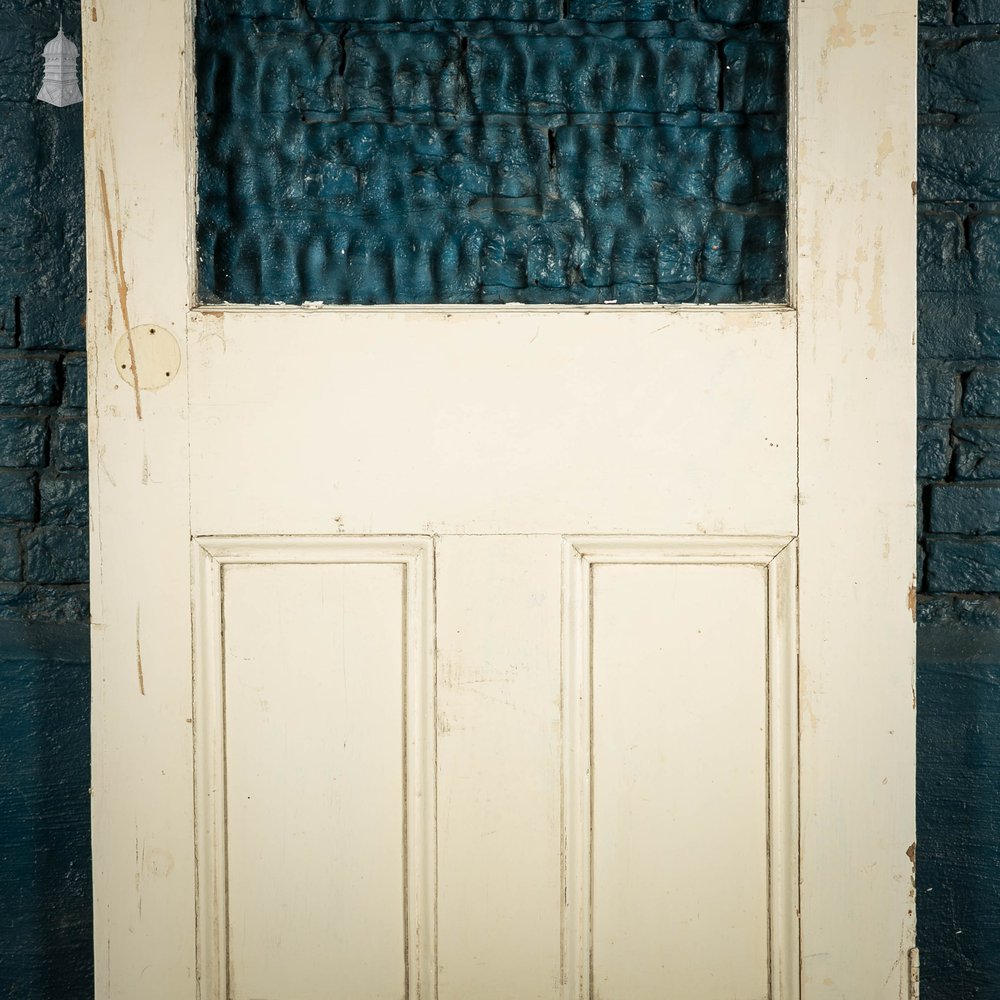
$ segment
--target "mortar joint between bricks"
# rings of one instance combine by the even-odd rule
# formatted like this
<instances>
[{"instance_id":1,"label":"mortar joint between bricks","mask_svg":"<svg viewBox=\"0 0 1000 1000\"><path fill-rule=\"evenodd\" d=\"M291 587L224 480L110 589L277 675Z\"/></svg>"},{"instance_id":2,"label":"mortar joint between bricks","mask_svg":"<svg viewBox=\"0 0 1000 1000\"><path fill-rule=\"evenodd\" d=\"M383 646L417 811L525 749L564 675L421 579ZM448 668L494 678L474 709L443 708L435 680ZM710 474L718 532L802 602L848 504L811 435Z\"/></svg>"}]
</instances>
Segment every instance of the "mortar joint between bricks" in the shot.
<instances>
[{"instance_id":1,"label":"mortar joint between bricks","mask_svg":"<svg viewBox=\"0 0 1000 1000\"><path fill-rule=\"evenodd\" d=\"M20 347L22 336L22 323L21 300L21 296L15 296L13 302L13 314L14 334L13 341L14 347Z\"/></svg>"},{"instance_id":2,"label":"mortar joint between bricks","mask_svg":"<svg viewBox=\"0 0 1000 1000\"><path fill-rule=\"evenodd\" d=\"M66 377L65 370L65 366L66 352L62 352L58 355L54 373L54 377L53 396L57 407L62 407L64 402L64 394Z\"/></svg>"}]
</instances>

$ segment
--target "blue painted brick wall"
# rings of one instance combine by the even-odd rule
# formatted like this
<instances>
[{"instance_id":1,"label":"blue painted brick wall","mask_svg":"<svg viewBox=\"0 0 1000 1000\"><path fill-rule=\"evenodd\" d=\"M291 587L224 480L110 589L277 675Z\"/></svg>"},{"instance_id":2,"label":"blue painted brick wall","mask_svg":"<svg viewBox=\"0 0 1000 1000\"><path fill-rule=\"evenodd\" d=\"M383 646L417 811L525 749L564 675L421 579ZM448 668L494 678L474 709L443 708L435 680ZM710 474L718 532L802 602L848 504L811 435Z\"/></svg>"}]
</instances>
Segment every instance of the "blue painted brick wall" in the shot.
<instances>
[{"instance_id":1,"label":"blue painted brick wall","mask_svg":"<svg viewBox=\"0 0 1000 1000\"><path fill-rule=\"evenodd\" d=\"M5 623L0 626L0 996L6 1000L90 1000L93 996L89 797L89 639L86 625Z\"/></svg>"},{"instance_id":2,"label":"blue painted brick wall","mask_svg":"<svg viewBox=\"0 0 1000 1000\"><path fill-rule=\"evenodd\" d=\"M81 107L57 109L34 100L41 81L42 47L56 32L61 14L67 34L79 43L80 5L59 0L0 0L0 457L0 998L11 1000L87 1000L93 996L89 799L89 652L87 583L86 374L83 316L85 305Z\"/></svg>"},{"instance_id":3,"label":"blue painted brick wall","mask_svg":"<svg viewBox=\"0 0 1000 1000\"><path fill-rule=\"evenodd\" d=\"M383 0L363 5L342 0L200 0L198 5L199 227L201 294L207 301L374 303L541 303L781 301L785 296L786 0L420 0Z\"/></svg>"},{"instance_id":4,"label":"blue painted brick wall","mask_svg":"<svg viewBox=\"0 0 1000 1000\"><path fill-rule=\"evenodd\" d=\"M1000 860L1000 634L990 620L996 609L980 608L980 628L972 600L968 600L963 625L922 625L918 650L918 939L921 950L922 996L927 1000L995 1000L1000 994L1000 908L997 901Z\"/></svg>"},{"instance_id":5,"label":"blue painted brick wall","mask_svg":"<svg viewBox=\"0 0 1000 1000\"><path fill-rule=\"evenodd\" d=\"M919 366L918 474L920 478L921 596L918 647L918 935L922 958L922 995L929 1000L989 1000L1000 997L1000 600L1000 310L1000 1L995 0L921 0L920 79L918 334Z\"/></svg>"},{"instance_id":6,"label":"blue painted brick wall","mask_svg":"<svg viewBox=\"0 0 1000 1000\"><path fill-rule=\"evenodd\" d=\"M0 161L0 620L86 621L88 613L86 547L86 408L82 133L81 106L58 109L34 100L41 81L41 47L55 32L62 13L68 33L79 43L79 4L52 1L29 4L0 0L0 139L5 153Z\"/></svg>"},{"instance_id":7,"label":"blue painted brick wall","mask_svg":"<svg viewBox=\"0 0 1000 1000\"><path fill-rule=\"evenodd\" d=\"M996 484L1000 482L1000 129L997 113L1000 109L1000 28L987 18L1000 15L986 3L923 4L920 62L921 88L919 282L920 286L919 469L924 503L922 511L924 590L943 597L927 606L925 618L941 613L951 593L1000 591L1000 544Z\"/></svg>"}]
</instances>

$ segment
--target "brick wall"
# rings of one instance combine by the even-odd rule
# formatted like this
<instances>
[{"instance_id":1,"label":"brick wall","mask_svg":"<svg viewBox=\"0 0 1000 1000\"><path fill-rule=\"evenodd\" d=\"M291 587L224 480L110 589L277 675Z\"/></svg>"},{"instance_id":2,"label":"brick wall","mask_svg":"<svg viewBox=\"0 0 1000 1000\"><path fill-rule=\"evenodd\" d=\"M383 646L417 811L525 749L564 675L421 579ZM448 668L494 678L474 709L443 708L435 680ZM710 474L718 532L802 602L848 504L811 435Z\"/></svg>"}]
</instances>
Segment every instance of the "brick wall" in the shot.
<instances>
[{"instance_id":1,"label":"brick wall","mask_svg":"<svg viewBox=\"0 0 1000 1000\"><path fill-rule=\"evenodd\" d=\"M935 598L924 603L924 621L991 611L994 602L948 596L952 594L1000 592L1000 156L1000 43L999 38L1000 4L986 0L923 3L920 58L921 87L919 279L920 332L919 423L919 474L923 489L923 589Z\"/></svg>"},{"instance_id":2,"label":"brick wall","mask_svg":"<svg viewBox=\"0 0 1000 1000\"><path fill-rule=\"evenodd\" d=\"M89 691L87 574L86 408L81 107L57 109L34 100L41 82L41 48L55 33L62 14L67 35L79 43L79 5L58 0L0 0L0 501L0 997L10 1000L85 1000L93 996L89 800Z\"/></svg>"},{"instance_id":3,"label":"brick wall","mask_svg":"<svg viewBox=\"0 0 1000 1000\"><path fill-rule=\"evenodd\" d=\"M87 585L86 383L83 321L85 292L83 219L82 114L80 106L58 109L34 100L40 86L41 48L56 31L60 14L78 44L79 5L57 2L33 3L28 13L23 4L5 0L0 6L0 139L4 152L0 164L0 620L87 621Z\"/></svg>"},{"instance_id":4,"label":"brick wall","mask_svg":"<svg viewBox=\"0 0 1000 1000\"><path fill-rule=\"evenodd\" d=\"M785 297L786 0L431 0L361 4L338 0L200 0L198 28L201 289L207 301L375 303L402 302L532 302L541 303L782 301Z\"/></svg>"},{"instance_id":5,"label":"brick wall","mask_svg":"<svg viewBox=\"0 0 1000 1000\"><path fill-rule=\"evenodd\" d=\"M1000 599L1000 319L1000 3L995 0L922 0L920 41L919 268L919 448L921 563L918 652L918 933L922 956L923 995L931 1000L965 1000L1000 997Z\"/></svg>"}]
</instances>

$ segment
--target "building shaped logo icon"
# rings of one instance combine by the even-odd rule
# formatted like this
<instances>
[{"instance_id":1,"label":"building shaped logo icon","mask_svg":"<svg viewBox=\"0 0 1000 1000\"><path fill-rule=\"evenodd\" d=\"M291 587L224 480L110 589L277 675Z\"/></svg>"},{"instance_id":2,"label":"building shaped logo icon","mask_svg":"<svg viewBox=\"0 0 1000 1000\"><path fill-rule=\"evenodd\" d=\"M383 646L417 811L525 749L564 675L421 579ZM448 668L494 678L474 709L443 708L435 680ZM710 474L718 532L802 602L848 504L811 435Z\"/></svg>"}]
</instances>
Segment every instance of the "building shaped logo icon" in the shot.
<instances>
[{"instance_id":1,"label":"building shaped logo icon","mask_svg":"<svg viewBox=\"0 0 1000 1000\"><path fill-rule=\"evenodd\" d=\"M56 37L49 41L44 48L44 76L42 86L38 94L38 100L60 107L64 107L82 102L83 98L77 79L76 65L78 54L78 47L63 34L61 20L59 30Z\"/></svg>"}]
</instances>

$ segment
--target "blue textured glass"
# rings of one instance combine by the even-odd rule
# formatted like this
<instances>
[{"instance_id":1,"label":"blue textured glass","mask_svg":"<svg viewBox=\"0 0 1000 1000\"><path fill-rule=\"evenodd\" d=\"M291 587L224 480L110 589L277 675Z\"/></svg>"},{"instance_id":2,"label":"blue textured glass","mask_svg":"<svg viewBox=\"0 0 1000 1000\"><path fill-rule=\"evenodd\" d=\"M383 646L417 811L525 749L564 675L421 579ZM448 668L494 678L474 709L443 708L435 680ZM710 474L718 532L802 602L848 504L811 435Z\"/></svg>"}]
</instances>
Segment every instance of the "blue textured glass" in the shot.
<instances>
[{"instance_id":1,"label":"blue textured glass","mask_svg":"<svg viewBox=\"0 0 1000 1000\"><path fill-rule=\"evenodd\" d=\"M367 0L198 0L199 282L202 302L367 304L430 303L779 302L786 297L787 21L785 0Z\"/></svg>"}]
</instances>

